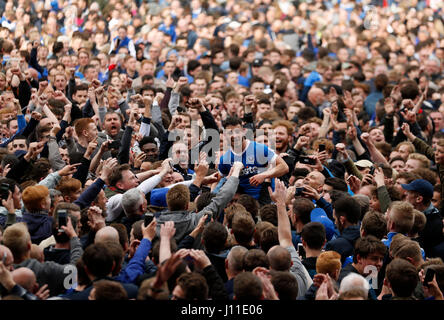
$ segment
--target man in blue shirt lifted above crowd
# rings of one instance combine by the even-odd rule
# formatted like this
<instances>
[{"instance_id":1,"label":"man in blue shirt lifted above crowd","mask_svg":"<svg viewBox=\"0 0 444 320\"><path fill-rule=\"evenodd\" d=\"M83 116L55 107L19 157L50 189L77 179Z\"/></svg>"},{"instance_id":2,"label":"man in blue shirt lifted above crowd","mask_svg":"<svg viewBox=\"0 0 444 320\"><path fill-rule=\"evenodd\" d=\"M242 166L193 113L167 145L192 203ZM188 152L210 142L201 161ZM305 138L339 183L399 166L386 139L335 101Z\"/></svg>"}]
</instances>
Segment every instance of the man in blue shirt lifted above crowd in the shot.
<instances>
[{"instance_id":1,"label":"man in blue shirt lifted above crowd","mask_svg":"<svg viewBox=\"0 0 444 320\"><path fill-rule=\"evenodd\" d=\"M286 174L289 170L288 166L282 158L278 156L270 149L266 145L254 142L246 139L247 129L243 128L241 120L237 118L228 117L224 122L225 136L227 140L227 144L231 148L220 158L218 169L224 176L228 175L234 162L239 161L244 164L244 168L241 172L239 186L241 193L245 193L259 200L262 184L268 179L272 179Z\"/></svg>"}]
</instances>

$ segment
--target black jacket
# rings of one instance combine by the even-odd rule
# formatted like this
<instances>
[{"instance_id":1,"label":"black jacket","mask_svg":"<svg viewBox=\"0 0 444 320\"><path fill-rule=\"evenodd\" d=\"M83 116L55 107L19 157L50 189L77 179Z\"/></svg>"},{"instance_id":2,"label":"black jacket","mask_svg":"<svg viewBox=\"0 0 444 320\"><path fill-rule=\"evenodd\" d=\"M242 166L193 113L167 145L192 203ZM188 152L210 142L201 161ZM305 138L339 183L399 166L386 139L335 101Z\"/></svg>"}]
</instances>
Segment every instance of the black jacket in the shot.
<instances>
[{"instance_id":1,"label":"black jacket","mask_svg":"<svg viewBox=\"0 0 444 320\"><path fill-rule=\"evenodd\" d=\"M328 251L332 250L337 252L341 254L341 262L343 263L347 257L353 255L354 247L356 241L360 236L360 229L359 225L354 225L344 229L341 235L337 238L328 242L325 247L325 250Z\"/></svg>"}]
</instances>

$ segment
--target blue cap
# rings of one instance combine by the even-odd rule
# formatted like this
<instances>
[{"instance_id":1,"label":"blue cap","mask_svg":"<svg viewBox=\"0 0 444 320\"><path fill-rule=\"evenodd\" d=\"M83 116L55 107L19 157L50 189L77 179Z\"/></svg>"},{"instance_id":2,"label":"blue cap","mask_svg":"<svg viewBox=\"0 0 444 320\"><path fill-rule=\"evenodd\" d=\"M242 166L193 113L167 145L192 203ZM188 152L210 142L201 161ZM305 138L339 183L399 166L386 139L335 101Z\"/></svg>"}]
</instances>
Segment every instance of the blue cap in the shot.
<instances>
[{"instance_id":1,"label":"blue cap","mask_svg":"<svg viewBox=\"0 0 444 320\"><path fill-rule=\"evenodd\" d=\"M167 207L166 196L166 195L169 190L169 188L158 188L151 191L150 204L151 205L162 207Z\"/></svg>"},{"instance_id":2,"label":"blue cap","mask_svg":"<svg viewBox=\"0 0 444 320\"><path fill-rule=\"evenodd\" d=\"M406 184L401 184L401 187L406 190L410 191L414 191L425 197L432 198L433 196L433 185L429 182L427 180L421 179L417 179L410 182L412 183Z\"/></svg>"},{"instance_id":3,"label":"blue cap","mask_svg":"<svg viewBox=\"0 0 444 320\"><path fill-rule=\"evenodd\" d=\"M326 231L326 235L327 241L331 240L331 239L335 233L335 228L334 224L328 217L326 213L323 209L320 208L316 208L311 211L310 218L311 222L318 222L324 225Z\"/></svg>"}]
</instances>

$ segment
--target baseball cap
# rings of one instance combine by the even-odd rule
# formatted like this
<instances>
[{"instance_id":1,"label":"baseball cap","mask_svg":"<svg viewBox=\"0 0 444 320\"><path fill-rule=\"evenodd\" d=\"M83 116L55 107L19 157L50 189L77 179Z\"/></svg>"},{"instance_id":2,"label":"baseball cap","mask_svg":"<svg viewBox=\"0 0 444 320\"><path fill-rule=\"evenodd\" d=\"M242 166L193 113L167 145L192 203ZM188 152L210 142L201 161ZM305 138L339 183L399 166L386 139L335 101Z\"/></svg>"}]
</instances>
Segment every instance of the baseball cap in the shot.
<instances>
[{"instance_id":1,"label":"baseball cap","mask_svg":"<svg viewBox=\"0 0 444 320\"><path fill-rule=\"evenodd\" d=\"M166 196L166 195L169 190L169 188L159 188L151 191L150 201L150 205L152 205L162 207L167 207Z\"/></svg>"},{"instance_id":2,"label":"baseball cap","mask_svg":"<svg viewBox=\"0 0 444 320\"><path fill-rule=\"evenodd\" d=\"M311 222L318 222L324 225L326 231L326 235L327 241L331 240L331 239L335 233L335 228L334 224L328 217L323 209L319 208L316 208L311 211L310 218Z\"/></svg>"},{"instance_id":3,"label":"baseball cap","mask_svg":"<svg viewBox=\"0 0 444 320\"><path fill-rule=\"evenodd\" d=\"M406 184L401 184L401 187L406 190L418 192L421 196L432 198L433 196L433 186L429 181L422 179L417 179L410 182L412 183Z\"/></svg>"},{"instance_id":4,"label":"baseball cap","mask_svg":"<svg viewBox=\"0 0 444 320\"><path fill-rule=\"evenodd\" d=\"M255 67L261 67L262 65L263 64L261 59L254 59L252 63L252 66Z\"/></svg>"},{"instance_id":5,"label":"baseball cap","mask_svg":"<svg viewBox=\"0 0 444 320\"><path fill-rule=\"evenodd\" d=\"M369 168L373 166L373 163L370 161L365 159L361 159L363 160L360 160L356 162L355 161L355 166L362 168Z\"/></svg>"}]
</instances>

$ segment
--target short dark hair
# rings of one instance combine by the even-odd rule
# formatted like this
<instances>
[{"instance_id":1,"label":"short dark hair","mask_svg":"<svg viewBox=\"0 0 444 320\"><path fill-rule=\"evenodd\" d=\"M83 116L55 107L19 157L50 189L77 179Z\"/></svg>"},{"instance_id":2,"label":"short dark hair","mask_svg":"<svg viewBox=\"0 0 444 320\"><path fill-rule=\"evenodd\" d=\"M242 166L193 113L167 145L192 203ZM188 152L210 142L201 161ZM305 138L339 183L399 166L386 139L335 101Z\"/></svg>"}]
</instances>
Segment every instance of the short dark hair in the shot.
<instances>
[{"instance_id":1,"label":"short dark hair","mask_svg":"<svg viewBox=\"0 0 444 320\"><path fill-rule=\"evenodd\" d=\"M260 235L259 244L261 249L266 253L270 250L269 249L276 245L279 245L279 239L277 227L268 227L263 230Z\"/></svg>"},{"instance_id":2,"label":"short dark hair","mask_svg":"<svg viewBox=\"0 0 444 320\"><path fill-rule=\"evenodd\" d=\"M132 169L131 168L129 164L122 164L122 165L115 167L112 172L110 176L109 175L109 180L110 186L115 186L121 179L122 181L122 172L128 170Z\"/></svg>"},{"instance_id":3,"label":"short dark hair","mask_svg":"<svg viewBox=\"0 0 444 320\"><path fill-rule=\"evenodd\" d=\"M255 229L255 224L250 214L241 212L236 212L233 217L232 222L232 232L236 241L241 245L248 246L252 239Z\"/></svg>"},{"instance_id":4,"label":"short dark hair","mask_svg":"<svg viewBox=\"0 0 444 320\"><path fill-rule=\"evenodd\" d=\"M202 235L202 240L205 248L207 252L217 254L225 248L225 244L228 237L228 233L225 227L219 222L214 221L207 224L204 229Z\"/></svg>"},{"instance_id":5,"label":"short dark hair","mask_svg":"<svg viewBox=\"0 0 444 320\"><path fill-rule=\"evenodd\" d=\"M242 194L238 197L237 202L245 207L246 211L250 213L254 221L256 218L258 214L259 208L259 204L257 200L251 196L247 194Z\"/></svg>"},{"instance_id":6,"label":"short dark hair","mask_svg":"<svg viewBox=\"0 0 444 320\"><path fill-rule=\"evenodd\" d=\"M216 195L211 192L202 192L196 201L196 211L199 212L205 208L205 207L211 203L211 201L215 196Z\"/></svg>"},{"instance_id":7,"label":"short dark hair","mask_svg":"<svg viewBox=\"0 0 444 320\"><path fill-rule=\"evenodd\" d=\"M298 283L294 275L289 272L272 270L270 273L271 275L271 282L279 297L279 300L296 300L298 293Z\"/></svg>"},{"instance_id":8,"label":"short dark hair","mask_svg":"<svg viewBox=\"0 0 444 320\"><path fill-rule=\"evenodd\" d=\"M311 217L310 216L311 212L315 207L313 203L313 202L306 198L300 197L296 197L293 201L293 212L303 224L307 224L311 221Z\"/></svg>"},{"instance_id":9,"label":"short dark hair","mask_svg":"<svg viewBox=\"0 0 444 320\"><path fill-rule=\"evenodd\" d=\"M262 283L260 279L255 275L251 272L243 272L239 274L234 278L234 286L233 290L235 299L238 300L257 300L261 299L262 295Z\"/></svg>"},{"instance_id":10,"label":"short dark hair","mask_svg":"<svg viewBox=\"0 0 444 320\"><path fill-rule=\"evenodd\" d=\"M262 221L266 221L271 223L275 226L277 226L278 222L277 215L277 208L275 204L267 204L260 208L259 213L261 220Z\"/></svg>"},{"instance_id":11,"label":"short dark hair","mask_svg":"<svg viewBox=\"0 0 444 320\"><path fill-rule=\"evenodd\" d=\"M95 300L127 300L128 296L126 291L123 287L122 284L116 281L106 280L100 280L93 284L95 291Z\"/></svg>"},{"instance_id":12,"label":"short dark hair","mask_svg":"<svg viewBox=\"0 0 444 320\"><path fill-rule=\"evenodd\" d=\"M318 222L311 222L307 224L302 228L301 237L306 243L309 249L320 250L324 245L326 238L326 233L324 225Z\"/></svg>"},{"instance_id":13,"label":"short dark hair","mask_svg":"<svg viewBox=\"0 0 444 320\"><path fill-rule=\"evenodd\" d=\"M404 298L411 297L418 283L419 279L417 271L415 267L411 263L406 260L398 258L396 258L387 266L386 273L386 277L390 284L392 290L395 296Z\"/></svg>"},{"instance_id":14,"label":"short dark hair","mask_svg":"<svg viewBox=\"0 0 444 320\"><path fill-rule=\"evenodd\" d=\"M362 220L361 227L365 234L374 236L380 240L387 234L387 222L385 217L382 213L372 210L366 212Z\"/></svg>"},{"instance_id":15,"label":"short dark hair","mask_svg":"<svg viewBox=\"0 0 444 320\"><path fill-rule=\"evenodd\" d=\"M227 117L223 123L223 127L225 128L229 126L238 126L238 125L242 126L242 121L241 119L237 117L233 117L229 116L230 117Z\"/></svg>"},{"instance_id":16,"label":"short dark hair","mask_svg":"<svg viewBox=\"0 0 444 320\"><path fill-rule=\"evenodd\" d=\"M374 253L379 253L384 256L387 251L387 248L384 243L383 243L378 239L375 237L370 235L362 238L359 238L356 242L354 250L353 262L357 264L357 258L358 254L361 258L365 258Z\"/></svg>"},{"instance_id":17,"label":"short dark hair","mask_svg":"<svg viewBox=\"0 0 444 320\"><path fill-rule=\"evenodd\" d=\"M177 283L182 289L184 293L184 300L208 300L208 294L209 290L207 282L205 278L201 274L194 272L189 273L184 273L177 279Z\"/></svg>"},{"instance_id":18,"label":"short dark hair","mask_svg":"<svg viewBox=\"0 0 444 320\"><path fill-rule=\"evenodd\" d=\"M85 250L82 256L82 259L85 265L85 266L92 275L97 278L103 278L107 276L111 273L113 266L113 262L114 260L111 252L108 247L105 243L95 243L88 246Z\"/></svg>"},{"instance_id":19,"label":"short dark hair","mask_svg":"<svg viewBox=\"0 0 444 320\"><path fill-rule=\"evenodd\" d=\"M243 261L244 270L247 271L252 271L257 267L261 267L268 268L269 266L268 258L264 251L260 249L250 249L249 251L245 253Z\"/></svg>"},{"instance_id":20,"label":"short dark hair","mask_svg":"<svg viewBox=\"0 0 444 320\"><path fill-rule=\"evenodd\" d=\"M328 177L327 179L326 177L324 184L331 186L334 190L345 191L343 192L348 192L348 187L346 182L342 179L335 177Z\"/></svg>"},{"instance_id":21,"label":"short dark hair","mask_svg":"<svg viewBox=\"0 0 444 320\"><path fill-rule=\"evenodd\" d=\"M348 195L346 195L336 200L333 204L334 209L337 217L344 216L350 224L357 224L361 215L361 207L356 199Z\"/></svg>"}]
</instances>

